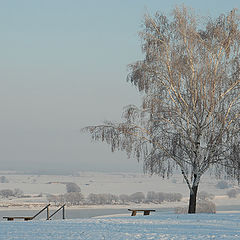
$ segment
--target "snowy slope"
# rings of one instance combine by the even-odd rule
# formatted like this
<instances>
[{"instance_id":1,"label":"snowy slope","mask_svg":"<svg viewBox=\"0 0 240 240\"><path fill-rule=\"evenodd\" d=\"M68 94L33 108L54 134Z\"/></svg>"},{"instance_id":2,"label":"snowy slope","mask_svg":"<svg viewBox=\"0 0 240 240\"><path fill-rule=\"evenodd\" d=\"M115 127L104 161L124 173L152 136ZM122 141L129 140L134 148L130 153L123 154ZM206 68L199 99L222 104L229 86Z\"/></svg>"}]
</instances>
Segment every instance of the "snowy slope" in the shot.
<instances>
[{"instance_id":1,"label":"snowy slope","mask_svg":"<svg viewBox=\"0 0 240 240\"><path fill-rule=\"evenodd\" d=\"M240 239L240 213L226 214L207 214L185 215L178 215L171 213L159 213L157 212L149 216L140 216L132 217L128 216L85 219L71 220L43 221L17 222L9 222L5 221L0 222L0 240L47 240L45 239L53 240L101 240L105 239L114 240L150 240L190 239L188 240L197 239L217 239L215 240L227 239L231 240Z\"/></svg>"}]
</instances>

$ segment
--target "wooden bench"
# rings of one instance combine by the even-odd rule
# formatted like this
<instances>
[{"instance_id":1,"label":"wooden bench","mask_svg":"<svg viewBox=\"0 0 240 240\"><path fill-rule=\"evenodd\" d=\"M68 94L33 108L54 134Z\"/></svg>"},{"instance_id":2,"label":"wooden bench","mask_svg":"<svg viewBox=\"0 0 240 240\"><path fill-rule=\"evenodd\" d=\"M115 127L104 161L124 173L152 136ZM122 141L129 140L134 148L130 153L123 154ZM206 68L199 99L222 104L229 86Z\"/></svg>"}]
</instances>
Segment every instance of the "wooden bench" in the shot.
<instances>
[{"instance_id":1,"label":"wooden bench","mask_svg":"<svg viewBox=\"0 0 240 240\"><path fill-rule=\"evenodd\" d=\"M49 208L50 204L46 205L45 207L32 217L20 216L14 217L16 216L3 217L3 219L7 219L9 221L14 221L16 219L23 219L24 221L28 221L32 220L36 217L46 209L47 209L47 220L49 220Z\"/></svg>"},{"instance_id":2,"label":"wooden bench","mask_svg":"<svg viewBox=\"0 0 240 240\"><path fill-rule=\"evenodd\" d=\"M143 209L128 209L128 211L132 211L131 217L132 216L136 216L137 212L143 212L143 215L150 215L150 212L155 212L155 210Z\"/></svg>"},{"instance_id":3,"label":"wooden bench","mask_svg":"<svg viewBox=\"0 0 240 240\"><path fill-rule=\"evenodd\" d=\"M24 221L28 221L33 219L33 217L3 217L3 219L7 219L9 221L13 221L15 219L24 219Z\"/></svg>"}]
</instances>

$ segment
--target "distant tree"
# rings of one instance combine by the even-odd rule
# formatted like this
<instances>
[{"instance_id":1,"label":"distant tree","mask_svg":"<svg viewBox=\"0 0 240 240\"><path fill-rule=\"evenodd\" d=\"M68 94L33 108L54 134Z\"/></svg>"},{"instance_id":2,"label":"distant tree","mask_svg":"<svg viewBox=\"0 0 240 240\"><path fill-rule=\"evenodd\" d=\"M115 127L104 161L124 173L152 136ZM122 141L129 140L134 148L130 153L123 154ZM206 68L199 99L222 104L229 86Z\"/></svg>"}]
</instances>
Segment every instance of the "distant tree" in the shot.
<instances>
[{"instance_id":1,"label":"distant tree","mask_svg":"<svg viewBox=\"0 0 240 240\"><path fill-rule=\"evenodd\" d=\"M75 183L69 182L70 183L66 183L66 187L67 193L76 192L81 192L81 190L79 186Z\"/></svg>"},{"instance_id":2,"label":"distant tree","mask_svg":"<svg viewBox=\"0 0 240 240\"><path fill-rule=\"evenodd\" d=\"M132 194L128 197L130 197L130 201L137 203L139 203L144 202L145 198L145 197L144 193L140 192L137 192Z\"/></svg>"},{"instance_id":3,"label":"distant tree","mask_svg":"<svg viewBox=\"0 0 240 240\"><path fill-rule=\"evenodd\" d=\"M14 188L13 194L14 196L19 198L23 196L24 194L22 190L18 188L16 188L15 190Z\"/></svg>"},{"instance_id":4,"label":"distant tree","mask_svg":"<svg viewBox=\"0 0 240 240\"><path fill-rule=\"evenodd\" d=\"M160 192L156 193L152 191L147 193L146 201L149 202L155 202L160 203L164 201L169 202L176 202L181 201L182 197L182 194L178 193L166 193Z\"/></svg>"},{"instance_id":5,"label":"distant tree","mask_svg":"<svg viewBox=\"0 0 240 240\"><path fill-rule=\"evenodd\" d=\"M165 201L165 194L163 192L159 192L157 193L156 194L156 199L158 203L163 203L161 202Z\"/></svg>"},{"instance_id":6,"label":"distant tree","mask_svg":"<svg viewBox=\"0 0 240 240\"><path fill-rule=\"evenodd\" d=\"M67 193L59 195L47 195L47 200L50 202L54 202L56 206L58 204L63 204L67 203L69 205L79 205L83 204L84 200L84 197L82 193L78 192L69 192L71 193Z\"/></svg>"},{"instance_id":7,"label":"distant tree","mask_svg":"<svg viewBox=\"0 0 240 240\"><path fill-rule=\"evenodd\" d=\"M97 194L90 193L87 198L87 202L91 204L97 204L98 200L98 198Z\"/></svg>"},{"instance_id":8,"label":"distant tree","mask_svg":"<svg viewBox=\"0 0 240 240\"><path fill-rule=\"evenodd\" d=\"M47 200L50 202L54 202L55 204L56 205L58 201L57 196L56 195L48 194L47 196Z\"/></svg>"},{"instance_id":9,"label":"distant tree","mask_svg":"<svg viewBox=\"0 0 240 240\"><path fill-rule=\"evenodd\" d=\"M216 188L221 189L226 189L230 187L227 181L222 181L224 180L220 181L216 184Z\"/></svg>"},{"instance_id":10,"label":"distant tree","mask_svg":"<svg viewBox=\"0 0 240 240\"><path fill-rule=\"evenodd\" d=\"M117 195L111 194L107 194L107 204L114 204L119 202L119 197Z\"/></svg>"},{"instance_id":11,"label":"distant tree","mask_svg":"<svg viewBox=\"0 0 240 240\"><path fill-rule=\"evenodd\" d=\"M87 202L90 204L96 204L100 205L107 204L114 204L118 202L119 201L119 197L115 195L111 194L96 194L90 193L92 194L89 194L87 198Z\"/></svg>"},{"instance_id":12,"label":"distant tree","mask_svg":"<svg viewBox=\"0 0 240 240\"><path fill-rule=\"evenodd\" d=\"M120 194L122 195L119 195L119 200L124 204L125 204L130 201L128 200L130 199L128 195L124 194Z\"/></svg>"},{"instance_id":13,"label":"distant tree","mask_svg":"<svg viewBox=\"0 0 240 240\"><path fill-rule=\"evenodd\" d=\"M159 192L158 192L151 191L147 193L146 201L149 202L160 203L164 201L165 199L165 193Z\"/></svg>"},{"instance_id":14,"label":"distant tree","mask_svg":"<svg viewBox=\"0 0 240 240\"><path fill-rule=\"evenodd\" d=\"M156 195L158 195L153 191L149 191L148 193L147 191L146 201L148 202L152 202L156 201L157 197Z\"/></svg>"},{"instance_id":15,"label":"distant tree","mask_svg":"<svg viewBox=\"0 0 240 240\"><path fill-rule=\"evenodd\" d=\"M227 190L227 194L229 198L236 198L238 193L236 190L237 189L230 189L228 192Z\"/></svg>"},{"instance_id":16,"label":"distant tree","mask_svg":"<svg viewBox=\"0 0 240 240\"><path fill-rule=\"evenodd\" d=\"M164 196L164 200L168 202L177 202L181 201L182 197L182 194L178 193L165 193Z\"/></svg>"},{"instance_id":17,"label":"distant tree","mask_svg":"<svg viewBox=\"0 0 240 240\"><path fill-rule=\"evenodd\" d=\"M83 203L84 199L84 197L82 193L78 192L69 192L71 193L67 193L62 196L63 200L64 198L64 203L66 203L72 205L79 205Z\"/></svg>"},{"instance_id":18,"label":"distant tree","mask_svg":"<svg viewBox=\"0 0 240 240\"><path fill-rule=\"evenodd\" d=\"M12 196L14 196L14 192L12 190L8 189L2 189L4 190L0 190L0 196L2 196L4 198L8 198Z\"/></svg>"},{"instance_id":19,"label":"distant tree","mask_svg":"<svg viewBox=\"0 0 240 240\"><path fill-rule=\"evenodd\" d=\"M0 179L0 183L8 183L9 181L8 180L5 176L1 176Z\"/></svg>"},{"instance_id":20,"label":"distant tree","mask_svg":"<svg viewBox=\"0 0 240 240\"><path fill-rule=\"evenodd\" d=\"M124 121L120 123L108 122L98 126L90 126L85 128L91 135L93 139L103 141L110 145L112 151L125 150L129 157L132 153L138 160L143 159L144 163L144 171L153 174L158 174L163 177L169 177L175 168L179 169L189 189L190 193L188 213L195 213L198 188L202 175L208 170L214 168L222 177L223 169L227 175L237 166L232 154L239 145L240 133L240 115L239 111L240 105L240 40L239 22L240 16L234 8L228 15L222 14L215 19L209 19L203 23L194 13L184 7L180 8L176 7L173 11L173 16L169 17L158 13L153 17L146 15L144 21L143 30L140 34L143 42L142 47L144 59L130 65L130 73L127 80L137 87L143 98L141 107L130 105L126 107L123 116Z\"/></svg>"},{"instance_id":21,"label":"distant tree","mask_svg":"<svg viewBox=\"0 0 240 240\"><path fill-rule=\"evenodd\" d=\"M0 190L0 196L4 198L15 197L22 197L23 195L23 191L19 189L13 189L15 190L7 189L2 189L4 190Z\"/></svg>"}]
</instances>

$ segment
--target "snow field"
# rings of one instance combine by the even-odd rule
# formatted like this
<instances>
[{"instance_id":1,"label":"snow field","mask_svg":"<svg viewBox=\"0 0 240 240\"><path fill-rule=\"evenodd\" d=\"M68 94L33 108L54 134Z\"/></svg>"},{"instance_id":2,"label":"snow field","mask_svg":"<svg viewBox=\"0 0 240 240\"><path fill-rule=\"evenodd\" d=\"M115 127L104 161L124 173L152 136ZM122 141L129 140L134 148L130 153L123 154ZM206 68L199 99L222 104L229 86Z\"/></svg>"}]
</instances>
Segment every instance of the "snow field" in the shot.
<instances>
[{"instance_id":1,"label":"snow field","mask_svg":"<svg viewBox=\"0 0 240 240\"><path fill-rule=\"evenodd\" d=\"M178 215L171 213L163 213L157 212L149 216L145 216L139 215L135 217L126 216L70 220L41 221L19 222L21 221L11 222L4 221L0 222L0 240L27 240L31 239L38 240L101 240L106 239L113 240L171 240L175 239L179 240L210 239L214 239L218 240L227 239L231 240L240 239L240 213L235 213L206 214Z\"/></svg>"}]
</instances>

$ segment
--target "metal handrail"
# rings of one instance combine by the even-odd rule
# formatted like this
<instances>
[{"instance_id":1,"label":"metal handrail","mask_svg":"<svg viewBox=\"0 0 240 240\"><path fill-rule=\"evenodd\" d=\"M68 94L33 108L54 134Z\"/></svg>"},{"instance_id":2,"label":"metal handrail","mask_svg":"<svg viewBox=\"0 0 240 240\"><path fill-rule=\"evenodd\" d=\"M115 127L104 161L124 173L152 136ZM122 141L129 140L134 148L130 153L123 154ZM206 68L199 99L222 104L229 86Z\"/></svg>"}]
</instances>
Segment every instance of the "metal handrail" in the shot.
<instances>
[{"instance_id":1,"label":"metal handrail","mask_svg":"<svg viewBox=\"0 0 240 240\"><path fill-rule=\"evenodd\" d=\"M47 220L49 217L48 218L49 213L49 209L48 209L50 205L49 203L47 206L46 206L35 215L31 218L33 219L39 215L41 213L47 208Z\"/></svg>"},{"instance_id":2,"label":"metal handrail","mask_svg":"<svg viewBox=\"0 0 240 240\"><path fill-rule=\"evenodd\" d=\"M50 220L51 218L52 217L58 212L62 209L63 209L63 219L65 219L65 213L64 208L66 204L63 205L53 213L49 216L47 220Z\"/></svg>"}]
</instances>

